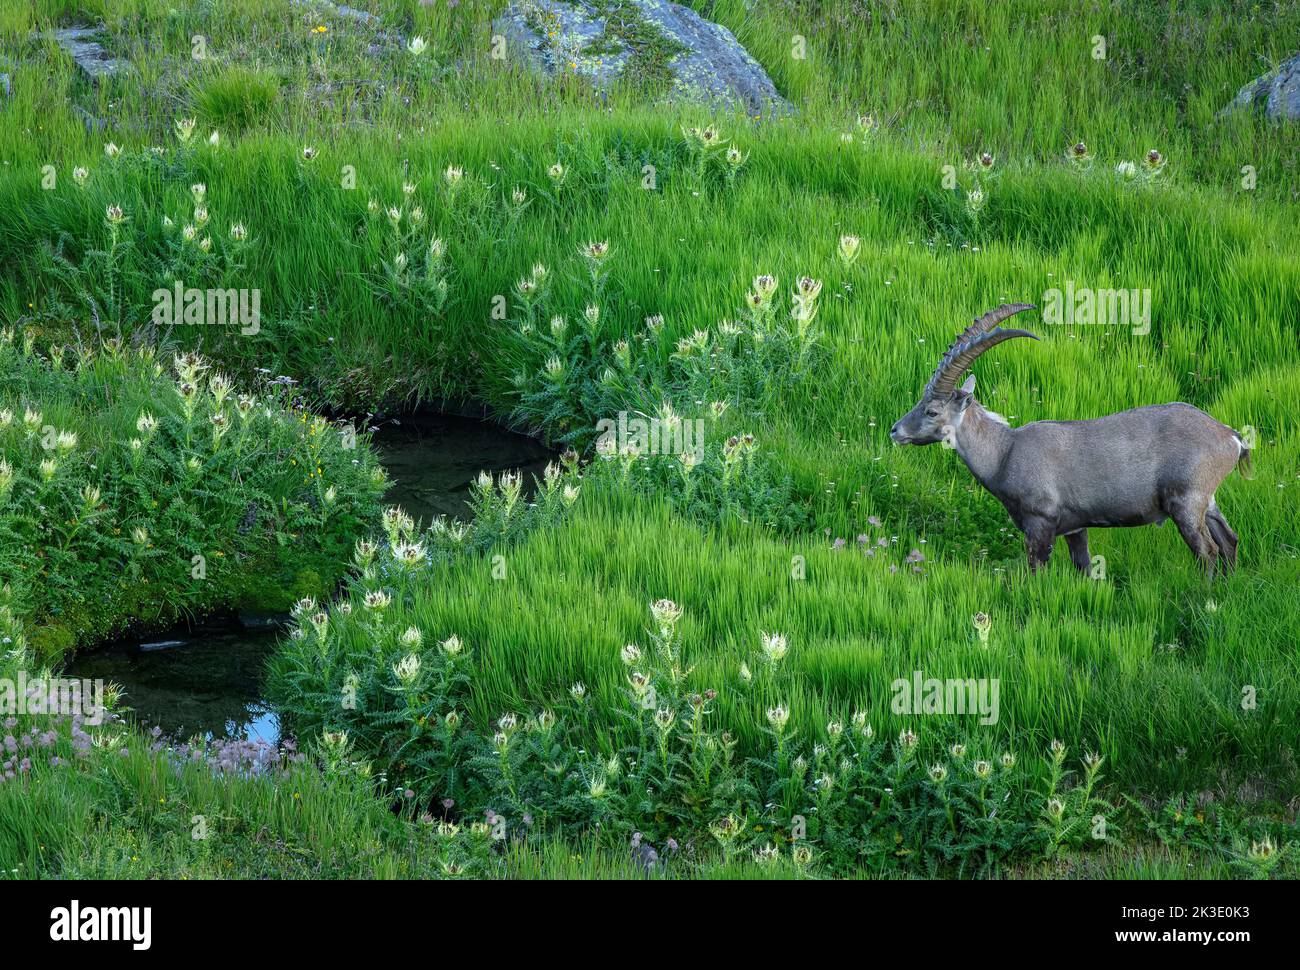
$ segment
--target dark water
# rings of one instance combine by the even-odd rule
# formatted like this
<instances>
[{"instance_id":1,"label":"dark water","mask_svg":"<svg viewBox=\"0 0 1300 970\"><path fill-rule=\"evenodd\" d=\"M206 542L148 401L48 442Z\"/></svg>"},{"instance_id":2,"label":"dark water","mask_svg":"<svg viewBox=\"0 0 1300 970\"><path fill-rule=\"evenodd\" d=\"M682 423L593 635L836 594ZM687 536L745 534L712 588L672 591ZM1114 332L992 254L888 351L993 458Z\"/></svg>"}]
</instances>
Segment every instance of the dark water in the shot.
<instances>
[{"instance_id":1,"label":"dark water","mask_svg":"<svg viewBox=\"0 0 1300 970\"><path fill-rule=\"evenodd\" d=\"M507 470L522 470L527 485L540 476L555 454L538 441L478 420L451 415L418 415L381 423L373 441L394 484L386 496L387 503L400 505L409 513L426 524L437 515L468 517L469 487L481 470L495 475Z\"/></svg>"},{"instance_id":2,"label":"dark water","mask_svg":"<svg viewBox=\"0 0 1300 970\"><path fill-rule=\"evenodd\" d=\"M132 718L146 730L156 726L169 736L187 738L198 735L213 739L235 738L276 744L280 735L279 718L263 698L264 667L276 645L276 632L233 630L191 632L181 629L140 644L114 645L80 654L67 667L68 676L119 684L126 689L125 704L132 709ZM151 645L179 640L181 644L161 647Z\"/></svg>"},{"instance_id":3,"label":"dark water","mask_svg":"<svg viewBox=\"0 0 1300 970\"><path fill-rule=\"evenodd\" d=\"M197 735L215 739L241 739L277 743L281 732L278 717L263 695L265 664L277 645L275 629L246 629L232 616L226 623L216 620L196 629L178 629L154 636L144 643L126 642L77 655L66 669L66 675L120 684L136 721L146 728L158 727L169 737L185 739ZM521 470L528 485L555 455L535 440L474 419L450 415L418 415L381 423L373 441L394 484L385 501L400 505L425 524L438 515L468 517L469 485L483 469L495 475L508 470Z\"/></svg>"}]
</instances>

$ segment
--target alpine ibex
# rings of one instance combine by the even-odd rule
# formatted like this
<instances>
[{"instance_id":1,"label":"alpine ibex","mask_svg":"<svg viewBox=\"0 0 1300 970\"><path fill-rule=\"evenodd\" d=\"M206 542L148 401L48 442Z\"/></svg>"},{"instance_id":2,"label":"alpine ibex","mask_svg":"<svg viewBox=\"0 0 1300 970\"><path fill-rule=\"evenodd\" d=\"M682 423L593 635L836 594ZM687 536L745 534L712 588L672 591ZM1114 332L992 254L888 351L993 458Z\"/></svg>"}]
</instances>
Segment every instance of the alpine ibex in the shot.
<instances>
[{"instance_id":1,"label":"alpine ibex","mask_svg":"<svg viewBox=\"0 0 1300 970\"><path fill-rule=\"evenodd\" d=\"M1024 533L1031 572L1047 562L1057 537L1065 536L1073 564L1082 572L1090 569L1087 528L1138 526L1173 519L1185 541L1211 574L1218 559L1229 568L1235 565L1238 538L1215 504L1215 489L1240 461L1250 471L1250 451L1237 433L1191 405L1175 403L1137 408L1091 420L1034 422L1014 429L974 399L975 378L972 374L959 389L956 382L981 354L1012 337L1038 338L1027 330L998 328L1001 321L1035 306L1009 303L989 312L961 333L942 358L917 404L893 426L890 435L895 443L921 445L943 441L955 449L976 479L1004 505L1018 528Z\"/></svg>"}]
</instances>

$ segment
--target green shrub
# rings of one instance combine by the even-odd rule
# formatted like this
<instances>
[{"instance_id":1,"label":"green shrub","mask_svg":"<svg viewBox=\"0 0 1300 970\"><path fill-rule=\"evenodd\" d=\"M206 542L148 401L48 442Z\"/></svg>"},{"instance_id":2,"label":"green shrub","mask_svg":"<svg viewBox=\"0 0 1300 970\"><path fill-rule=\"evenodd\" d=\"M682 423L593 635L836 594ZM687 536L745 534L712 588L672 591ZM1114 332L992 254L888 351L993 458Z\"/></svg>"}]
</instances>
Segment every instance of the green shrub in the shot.
<instances>
[{"instance_id":1,"label":"green shrub","mask_svg":"<svg viewBox=\"0 0 1300 970\"><path fill-rule=\"evenodd\" d=\"M285 384L269 383L259 397L237 391L230 379L193 354L175 359L176 380L169 379L152 351L123 350L113 342L98 352L55 348L39 356L29 336L18 346L7 332L0 344L0 580L13 587L18 611L32 623L34 645L44 660L54 661L71 646L93 643L132 621L156 622L239 603L273 576L288 575L287 591L323 593L336 581L354 542L375 520L386 481L369 448L324 420L294 405Z\"/></svg>"}]
</instances>

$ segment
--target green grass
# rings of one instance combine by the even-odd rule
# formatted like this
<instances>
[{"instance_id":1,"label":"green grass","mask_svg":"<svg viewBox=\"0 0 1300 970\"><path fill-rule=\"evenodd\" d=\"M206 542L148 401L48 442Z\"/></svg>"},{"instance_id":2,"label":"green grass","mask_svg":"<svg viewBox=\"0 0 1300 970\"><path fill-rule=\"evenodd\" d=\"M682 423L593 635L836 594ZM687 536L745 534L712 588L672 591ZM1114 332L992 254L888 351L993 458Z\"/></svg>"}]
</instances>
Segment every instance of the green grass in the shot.
<instances>
[{"instance_id":1,"label":"green grass","mask_svg":"<svg viewBox=\"0 0 1300 970\"><path fill-rule=\"evenodd\" d=\"M731 506L712 493L684 496L675 469L638 472L631 490L612 472L593 475L573 516L522 536L506 553L510 580L494 580L489 559L457 558L399 609L431 639L456 633L475 648L469 717L480 731L503 713L562 703L572 682L585 682L611 746L625 679L617 648L642 634L646 602L665 595L681 603L692 687L718 689L717 713L749 751L762 746L764 707L785 700L802 737L859 708L889 737L908 723L889 712L890 681L911 674L1001 678L1001 717L980 743L1037 751L1055 736L1106 755L1108 784L1153 806L1196 791L1233 824L1217 845L1294 816L1297 673L1291 645L1297 616L1300 358L1293 319L1300 294L1297 127L1214 115L1243 84L1287 55L1300 18L1293 6L1040 2L1014 7L973 3L693 3L735 31L798 110L757 124L722 112L715 120L747 159L733 180L719 166L701 172L681 128L710 121L709 111L640 105L628 90L599 103L571 78L544 83L490 57L490 18L503 4L373 3L390 28L431 40L420 60L397 48L369 57L370 35L275 2L212 15L205 6L137 0L109 5L42 2L2 16L0 34L24 67L0 119L0 318L50 344L89 324L77 290L51 276L38 254L61 238L74 265L98 244L105 205L120 204L133 220L113 322L130 335L143 327L171 242L161 217L187 219L189 185L207 183L216 233L242 221L251 236L246 260L210 264L214 277L263 291L264 329L250 338L178 330L171 339L214 355L243 380L261 368L298 377L314 402L360 411L380 403L466 400L557 441L624 407L672 406L693 418L715 399L733 405L706 443L715 464L727 434L757 435L756 498ZM1025 322L1044 340L1001 348L977 364L979 399L1019 425L1182 399L1257 437L1254 480L1230 475L1217 499L1242 539L1239 572L1208 585L1172 527L1093 532L1093 554L1106 557L1104 580L1078 579L1063 561L1031 580L1016 530L949 451L891 447L887 428L912 405L942 350L970 318L1003 301L1035 301L1063 284L1151 290L1152 331ZM823 281L815 354L754 390L673 353L697 329L721 344L720 320L743 320L745 292L763 271L780 277L779 304L802 273ZM53 46L24 40L30 28L99 17L138 73L92 90ZM553 389L544 374L547 320L562 313L576 331L593 292L578 247L595 238L612 242L595 332L566 351L566 377ZM779 684L747 689L737 675L764 630L786 633L792 645ZM446 242L446 262L427 287L387 282L395 252L420 257L434 236ZM1167 875L1184 863L1135 850L1131 862L1084 862L1052 872ZM1169 162L1151 185L1126 182L1113 168L1157 147ZM545 299L521 310L514 286L539 261L551 270ZM975 729L955 716L933 716L918 725L926 746ZM633 380L600 385L620 337L629 339ZM400 243L370 202L404 207ZM994 619L989 648L980 648L969 618L980 610ZM178 146L172 124L195 115L201 125L191 146ZM1082 139L1097 159L1077 172L1062 154ZM587 854L586 874L626 875L619 863ZM562 847L548 863L518 862L521 872L575 865ZM852 266L835 255L843 233L862 238ZM891 544L873 559L857 548L859 533ZM69 102L109 121L91 135ZM208 37L208 59L187 58L192 34ZM442 174L452 164L467 174L453 195ZM983 150L997 158L990 174L968 165ZM902 558L914 547L927 557L919 575ZM966 193L978 185L986 202L975 218ZM45 164L56 167L57 188L40 188ZM805 579L790 579L793 556L806 558ZM807 58L792 57L794 34L807 39ZM1209 873L1225 863L1198 849Z\"/></svg>"},{"instance_id":2,"label":"green grass","mask_svg":"<svg viewBox=\"0 0 1300 970\"><path fill-rule=\"evenodd\" d=\"M1172 536L1154 567L1165 579L1129 582L1125 588L1074 577L1062 563L1040 582L1020 572L998 577L961 563L928 564L923 575L888 572L886 563L810 541L786 543L751 534L728 539L674 520L666 511L591 495L572 522L534 534L508 555L509 580L494 580L491 562L471 559L450 569L399 616L439 638L455 633L478 651L471 715L484 725L508 711L526 711L563 703L570 684L584 681L599 710L620 707L627 686L619 648L644 636L646 603L652 598L669 597L684 606L683 634L695 689L718 688L718 715L749 746L759 745L765 707L788 700L796 726L814 736L831 717L862 710L884 737L917 722L891 714L892 682L919 669L931 677L1001 677L1001 717L995 728L977 729L971 716L922 717L917 729L940 746L954 732L977 731L991 748L1017 743L1043 748L1056 736L1099 751L1110 760L1110 773L1136 789L1171 790L1225 786L1251 778L1282 801L1294 780L1288 754L1297 741L1292 659L1278 650L1292 618L1290 601L1300 571L1290 560L1268 570L1256 567L1208 592ZM780 685L748 689L736 674L742 661L757 669L761 630L784 632L793 644ZM980 610L994 618L989 647L981 647L970 620ZM1260 687L1260 708L1243 712L1240 693L1247 683ZM806 580L791 579L791 558L806 557ZM893 548L886 561L901 565L904 549ZM1205 610L1211 596L1220 604L1215 614Z\"/></svg>"}]
</instances>

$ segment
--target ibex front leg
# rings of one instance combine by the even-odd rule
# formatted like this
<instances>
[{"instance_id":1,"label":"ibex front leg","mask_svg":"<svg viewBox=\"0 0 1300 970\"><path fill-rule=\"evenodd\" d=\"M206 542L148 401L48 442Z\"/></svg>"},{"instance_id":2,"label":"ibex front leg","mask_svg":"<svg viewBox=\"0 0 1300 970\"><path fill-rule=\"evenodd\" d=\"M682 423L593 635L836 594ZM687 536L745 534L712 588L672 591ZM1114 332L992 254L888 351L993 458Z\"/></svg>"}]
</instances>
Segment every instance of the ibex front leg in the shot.
<instances>
[{"instance_id":1,"label":"ibex front leg","mask_svg":"<svg viewBox=\"0 0 1300 970\"><path fill-rule=\"evenodd\" d=\"M1056 537L1055 523L1041 518L1034 518L1026 521L1022 527L1026 538L1026 548L1030 572L1036 572L1040 566L1044 566L1048 563Z\"/></svg>"}]
</instances>

